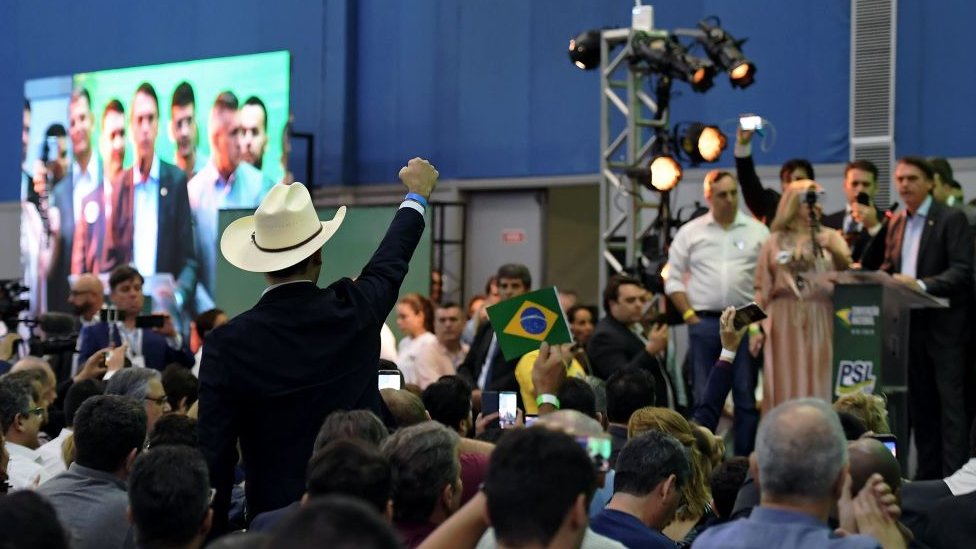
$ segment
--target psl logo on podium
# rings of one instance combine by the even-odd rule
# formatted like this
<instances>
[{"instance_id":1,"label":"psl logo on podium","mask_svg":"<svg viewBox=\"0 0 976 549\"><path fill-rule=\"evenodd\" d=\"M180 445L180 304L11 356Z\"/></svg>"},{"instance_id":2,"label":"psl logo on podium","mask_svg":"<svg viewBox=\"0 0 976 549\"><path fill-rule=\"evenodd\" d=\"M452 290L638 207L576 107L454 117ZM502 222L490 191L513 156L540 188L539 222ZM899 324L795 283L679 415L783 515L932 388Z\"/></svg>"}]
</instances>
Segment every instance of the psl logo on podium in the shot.
<instances>
[{"instance_id":1,"label":"psl logo on podium","mask_svg":"<svg viewBox=\"0 0 976 549\"><path fill-rule=\"evenodd\" d=\"M876 378L873 374L873 362L868 360L841 360L839 364L839 370L836 378L835 395L838 397L856 392L873 393L876 385Z\"/></svg>"}]
</instances>

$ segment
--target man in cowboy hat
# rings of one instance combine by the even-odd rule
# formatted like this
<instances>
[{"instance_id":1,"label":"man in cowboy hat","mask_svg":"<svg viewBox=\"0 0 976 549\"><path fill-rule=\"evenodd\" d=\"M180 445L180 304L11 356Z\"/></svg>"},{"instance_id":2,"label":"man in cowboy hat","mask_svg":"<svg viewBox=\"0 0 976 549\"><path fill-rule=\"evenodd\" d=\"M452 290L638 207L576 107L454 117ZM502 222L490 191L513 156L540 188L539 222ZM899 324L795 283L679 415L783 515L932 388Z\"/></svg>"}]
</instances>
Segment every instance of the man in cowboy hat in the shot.
<instances>
[{"instance_id":1,"label":"man in cowboy hat","mask_svg":"<svg viewBox=\"0 0 976 549\"><path fill-rule=\"evenodd\" d=\"M414 158L398 174L409 191L373 257L355 281L343 278L322 289L316 285L322 265L322 246L337 232L346 212L342 206L331 221L319 221L308 191L302 184L273 186L254 214L228 225L221 238L221 252L232 265L247 271L263 273L269 285L255 306L208 335L200 368L199 433L215 493L214 533L225 531L239 438L245 467L248 517L297 502L305 491L305 470L320 426L327 415L337 409L367 409L380 413L380 398L376 379L381 326L395 303L411 257L423 233L426 204L439 174L426 160Z\"/></svg>"}]
</instances>

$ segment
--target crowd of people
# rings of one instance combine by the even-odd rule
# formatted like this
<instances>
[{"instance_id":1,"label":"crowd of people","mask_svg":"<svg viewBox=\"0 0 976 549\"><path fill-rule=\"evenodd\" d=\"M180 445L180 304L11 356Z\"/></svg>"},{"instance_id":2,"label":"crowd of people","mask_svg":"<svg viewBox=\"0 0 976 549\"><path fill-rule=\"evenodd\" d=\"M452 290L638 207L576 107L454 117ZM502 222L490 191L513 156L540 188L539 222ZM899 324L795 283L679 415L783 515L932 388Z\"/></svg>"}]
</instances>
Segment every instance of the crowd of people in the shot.
<instances>
[{"instance_id":1,"label":"crowd of people","mask_svg":"<svg viewBox=\"0 0 976 549\"><path fill-rule=\"evenodd\" d=\"M255 212L226 228L220 250L235 268L263 274L268 286L253 308L231 319L216 308L199 317L196 356L170 321L153 328L97 318L104 292L97 276L79 276L69 298L83 330L69 375L59 375L44 358L22 358L0 380L0 490L0 547L418 547L428 549L478 547L628 548L717 547L968 547L976 543L970 500L976 492L976 427L966 407L965 338L946 322L971 313L973 236L966 209L937 201L936 180L952 179L932 162L911 156L898 161L894 180L905 209L887 217L873 204L878 172L867 160L849 163L844 177L849 206L826 216L814 198L822 192L807 161L789 161L781 171L782 193L761 187L751 162L748 132L739 132L736 172L713 170L703 182L708 212L680 227L671 246L664 291L690 332L687 370L675 373L668 365L670 327L639 277L612 275L602 293L603 316L568 290L559 295L574 341L506 360L485 308L523 295L533 288L533 276L524 264L503 264L467 306L400 292L439 174L426 160L413 159L399 172L408 192L373 256L356 279L341 279L321 289L315 284L346 211L321 222L304 185L274 185ZM950 308L914 314L908 386L918 468L913 481L877 435L891 434L884 397L860 392L832 399L831 273L853 267L889 271L898 282L949 300ZM109 278L109 298L121 311L141 311L143 277L137 268L119 264ZM487 403L499 393L514 393L519 413L510 427ZM736 308L755 300L769 318L736 326ZM402 341L390 343L384 321L394 309ZM380 389L377 377L398 370L397 386ZM729 449L719 420L732 415ZM738 208L740 189L754 218Z\"/></svg>"}]
</instances>

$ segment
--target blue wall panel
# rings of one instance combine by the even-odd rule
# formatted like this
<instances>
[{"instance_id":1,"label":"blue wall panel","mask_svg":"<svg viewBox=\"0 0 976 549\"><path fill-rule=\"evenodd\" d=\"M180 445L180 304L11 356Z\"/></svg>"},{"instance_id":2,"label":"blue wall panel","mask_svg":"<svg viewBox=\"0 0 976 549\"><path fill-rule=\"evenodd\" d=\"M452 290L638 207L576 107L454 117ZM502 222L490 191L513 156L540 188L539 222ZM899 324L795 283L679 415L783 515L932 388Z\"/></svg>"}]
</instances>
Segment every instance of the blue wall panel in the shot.
<instances>
[{"instance_id":1,"label":"blue wall panel","mask_svg":"<svg viewBox=\"0 0 976 549\"><path fill-rule=\"evenodd\" d=\"M392 181L406 158L417 154L435 159L445 178L519 177L596 172L598 164L599 117L598 74L576 70L565 55L568 39L584 29L628 25L631 0L316 0L284 0L271 4L257 0L225 0L122 5L104 0L85 2L50 0L44 7L64 22L65 32L39 32L40 18L33 4L6 1L0 23L0 170L12 183L0 185L0 200L17 199L18 130L23 80L91 70L283 49L293 51L292 102L296 130L317 134L315 182L333 185ZM693 27L698 19L715 13L735 36L749 38L744 51L759 67L756 84L747 90L732 90L723 76L706 95L693 94L683 83L676 83L672 120L718 121L731 134L738 113L754 111L771 120L778 132L771 150L756 152L759 162L776 164L792 156L806 156L817 162L841 162L847 159L850 0L811 2L771 2L763 0L668 0L654 4L658 28ZM896 135L899 153L976 156L976 145L965 137L976 116L969 92L976 87L976 72L960 53L967 51L968 23L976 17L976 2L900 0L899 15Z\"/></svg>"}]
</instances>

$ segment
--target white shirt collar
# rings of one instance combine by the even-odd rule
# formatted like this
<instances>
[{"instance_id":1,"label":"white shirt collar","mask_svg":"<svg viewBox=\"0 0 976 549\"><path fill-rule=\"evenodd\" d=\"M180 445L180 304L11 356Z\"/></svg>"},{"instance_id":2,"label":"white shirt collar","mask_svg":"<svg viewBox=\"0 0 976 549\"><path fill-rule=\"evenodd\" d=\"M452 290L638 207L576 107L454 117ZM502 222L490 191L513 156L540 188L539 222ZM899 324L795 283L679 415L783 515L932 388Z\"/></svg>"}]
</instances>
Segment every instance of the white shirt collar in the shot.
<instances>
[{"instance_id":1,"label":"white shirt collar","mask_svg":"<svg viewBox=\"0 0 976 549\"><path fill-rule=\"evenodd\" d=\"M266 288L262 293L262 297L270 291L279 287L291 284L302 283L312 283L312 281L306 280L293 280L295 281L290 281L271 285Z\"/></svg>"},{"instance_id":2,"label":"white shirt collar","mask_svg":"<svg viewBox=\"0 0 976 549\"><path fill-rule=\"evenodd\" d=\"M40 464L43 462L41 456L37 451L13 442L9 441L5 441L5 446L10 456L20 458Z\"/></svg>"},{"instance_id":3,"label":"white shirt collar","mask_svg":"<svg viewBox=\"0 0 976 549\"><path fill-rule=\"evenodd\" d=\"M72 177L74 181L79 180L82 175L87 175L90 181L97 184L96 159L94 155L90 158L85 170L82 170L77 160L72 161Z\"/></svg>"}]
</instances>

